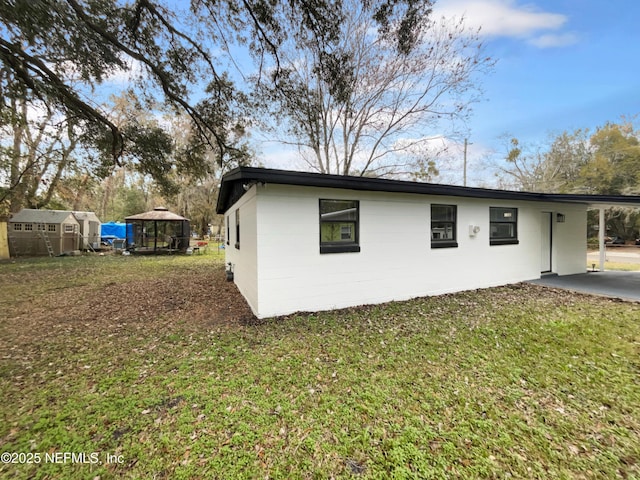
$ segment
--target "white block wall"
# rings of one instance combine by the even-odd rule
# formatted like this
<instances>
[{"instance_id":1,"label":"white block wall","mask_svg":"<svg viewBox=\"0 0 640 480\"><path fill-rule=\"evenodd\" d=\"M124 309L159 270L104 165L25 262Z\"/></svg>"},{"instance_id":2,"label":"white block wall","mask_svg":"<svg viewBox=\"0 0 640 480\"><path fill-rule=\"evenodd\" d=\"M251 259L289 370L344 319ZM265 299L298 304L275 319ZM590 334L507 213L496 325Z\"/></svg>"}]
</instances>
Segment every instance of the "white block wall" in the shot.
<instances>
[{"instance_id":1,"label":"white block wall","mask_svg":"<svg viewBox=\"0 0 640 480\"><path fill-rule=\"evenodd\" d=\"M553 271L562 274L585 272L586 238L586 208L573 205L542 204L535 202L492 200L288 186L267 184L253 187L225 214L231 222L231 237L226 260L234 264L236 284L257 316L261 318L301 311L313 311L376 303L506 284L540 277L541 211L565 213L565 223L553 225ZM361 252L319 254L319 203L321 199L360 200L359 241ZM430 207L432 203L457 205L457 248L431 248L430 231ZM489 245L489 210L490 206L518 208L518 245ZM234 249L235 208L241 210L241 249ZM469 236L469 225L477 225L481 230L474 236Z\"/></svg>"},{"instance_id":2,"label":"white block wall","mask_svg":"<svg viewBox=\"0 0 640 480\"><path fill-rule=\"evenodd\" d=\"M586 269L586 265L587 245L586 241L587 231L587 210L586 206L574 205L556 205L551 208L555 208L553 225L554 229L553 236L554 247L552 260L554 268L553 272L559 275L567 275L581 273L585 273ZM562 213L565 217L565 223L557 223L555 220L556 213Z\"/></svg>"},{"instance_id":3,"label":"white block wall","mask_svg":"<svg viewBox=\"0 0 640 480\"><path fill-rule=\"evenodd\" d=\"M258 297L258 291L257 222L257 208L256 189L252 187L225 215L225 227L228 223L229 237L225 246L225 253L226 263L232 263L234 272L234 280L238 288L256 315L259 310ZM240 248L236 248L236 227L235 212L238 208L240 212Z\"/></svg>"}]
</instances>

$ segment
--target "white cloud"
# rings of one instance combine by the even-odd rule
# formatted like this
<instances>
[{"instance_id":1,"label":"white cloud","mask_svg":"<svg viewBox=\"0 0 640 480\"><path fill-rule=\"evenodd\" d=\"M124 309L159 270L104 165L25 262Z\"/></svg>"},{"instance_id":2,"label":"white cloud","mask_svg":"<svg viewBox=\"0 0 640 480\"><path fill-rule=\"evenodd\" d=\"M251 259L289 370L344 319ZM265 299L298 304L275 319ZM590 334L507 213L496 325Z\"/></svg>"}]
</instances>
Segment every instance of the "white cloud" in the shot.
<instances>
[{"instance_id":1,"label":"white cloud","mask_svg":"<svg viewBox=\"0 0 640 480\"><path fill-rule=\"evenodd\" d=\"M304 170L308 169L301 157L301 154L296 147L290 145L286 145L273 141L264 141L259 144L260 151L257 157L258 161L266 168Z\"/></svg>"},{"instance_id":2,"label":"white cloud","mask_svg":"<svg viewBox=\"0 0 640 480\"><path fill-rule=\"evenodd\" d=\"M104 80L105 83L123 84L128 84L145 73L143 66L138 60L132 59L127 59L128 69L121 69L119 68L109 73L108 75Z\"/></svg>"},{"instance_id":3,"label":"white cloud","mask_svg":"<svg viewBox=\"0 0 640 480\"><path fill-rule=\"evenodd\" d=\"M480 28L481 35L490 36L500 36L525 38L533 36L540 31L557 30L564 26L568 19L566 15L542 11L531 4L518 5L515 0L441 0L435 4L434 14L449 17L459 17L464 16L466 25L472 28ZM569 44L567 34L560 34L555 36L557 41L562 37L565 43L559 42L555 45L552 45L552 38L544 39L538 37L542 46L557 46ZM573 39L574 43L576 39L574 35Z\"/></svg>"},{"instance_id":4,"label":"white cloud","mask_svg":"<svg viewBox=\"0 0 640 480\"><path fill-rule=\"evenodd\" d=\"M545 34L535 38L530 39L529 43L537 47L541 48L545 48L562 47L576 44L579 40L578 36L572 33L565 33L563 34Z\"/></svg>"}]
</instances>

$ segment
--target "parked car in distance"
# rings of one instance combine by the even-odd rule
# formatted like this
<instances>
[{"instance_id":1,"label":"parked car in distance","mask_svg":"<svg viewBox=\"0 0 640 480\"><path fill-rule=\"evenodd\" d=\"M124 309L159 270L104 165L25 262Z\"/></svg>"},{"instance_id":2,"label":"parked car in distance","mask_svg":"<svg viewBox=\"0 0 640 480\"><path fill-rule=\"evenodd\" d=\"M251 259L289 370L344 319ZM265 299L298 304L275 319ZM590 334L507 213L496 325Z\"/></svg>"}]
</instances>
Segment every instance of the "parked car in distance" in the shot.
<instances>
[{"instance_id":1,"label":"parked car in distance","mask_svg":"<svg viewBox=\"0 0 640 480\"><path fill-rule=\"evenodd\" d=\"M607 241L605 243L613 245L623 245L626 243L625 242L624 238L617 236L615 236L613 237Z\"/></svg>"}]
</instances>

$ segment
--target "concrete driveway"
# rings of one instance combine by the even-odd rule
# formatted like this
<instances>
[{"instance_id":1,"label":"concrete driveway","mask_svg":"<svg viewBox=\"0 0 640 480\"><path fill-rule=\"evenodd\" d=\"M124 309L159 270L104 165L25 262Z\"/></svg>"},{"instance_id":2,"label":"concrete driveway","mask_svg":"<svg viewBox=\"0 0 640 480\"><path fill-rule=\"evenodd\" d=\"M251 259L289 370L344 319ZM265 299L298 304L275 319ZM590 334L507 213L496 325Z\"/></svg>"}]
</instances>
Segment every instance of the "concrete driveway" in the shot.
<instances>
[{"instance_id":1,"label":"concrete driveway","mask_svg":"<svg viewBox=\"0 0 640 480\"><path fill-rule=\"evenodd\" d=\"M529 283L564 289L578 292L594 294L640 302L640 272L608 271L563 276L549 275L532 281Z\"/></svg>"}]
</instances>

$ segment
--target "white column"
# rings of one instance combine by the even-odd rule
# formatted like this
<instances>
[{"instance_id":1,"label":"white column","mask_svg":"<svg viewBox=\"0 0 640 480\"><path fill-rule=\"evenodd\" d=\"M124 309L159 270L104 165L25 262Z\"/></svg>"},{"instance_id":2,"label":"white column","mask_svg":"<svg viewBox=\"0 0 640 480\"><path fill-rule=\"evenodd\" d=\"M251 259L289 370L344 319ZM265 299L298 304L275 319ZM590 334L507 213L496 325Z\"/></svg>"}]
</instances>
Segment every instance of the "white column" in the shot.
<instances>
[{"instance_id":1,"label":"white column","mask_svg":"<svg viewBox=\"0 0 640 480\"><path fill-rule=\"evenodd\" d=\"M604 207L599 207L599 232L598 236L599 242L599 271L605 271L605 234L606 230L605 221L605 211Z\"/></svg>"}]
</instances>

